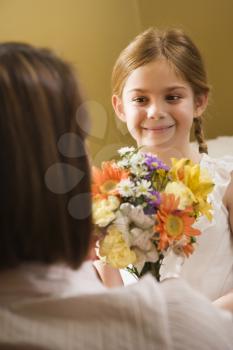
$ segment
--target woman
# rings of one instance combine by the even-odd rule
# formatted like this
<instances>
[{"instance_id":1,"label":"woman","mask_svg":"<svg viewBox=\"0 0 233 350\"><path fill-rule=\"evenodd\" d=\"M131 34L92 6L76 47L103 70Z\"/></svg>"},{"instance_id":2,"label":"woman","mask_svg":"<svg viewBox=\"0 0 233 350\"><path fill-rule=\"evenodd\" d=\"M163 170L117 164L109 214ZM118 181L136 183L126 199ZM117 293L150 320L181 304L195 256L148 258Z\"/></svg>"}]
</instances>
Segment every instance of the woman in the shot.
<instances>
[{"instance_id":1,"label":"woman","mask_svg":"<svg viewBox=\"0 0 233 350\"><path fill-rule=\"evenodd\" d=\"M140 282L130 287L107 290L99 280L88 258L91 247L91 211L89 169L87 155L85 149L85 122L87 115L81 106L82 102L74 74L70 66L48 50L38 49L26 44L8 43L0 45L0 122L1 198L2 202L0 224L0 341L3 347L17 345L23 347L37 346L48 349L174 349L230 349L232 342L232 314L216 309L203 297L191 290L185 283L178 279L167 280L160 287L148 274Z\"/></svg>"}]
</instances>

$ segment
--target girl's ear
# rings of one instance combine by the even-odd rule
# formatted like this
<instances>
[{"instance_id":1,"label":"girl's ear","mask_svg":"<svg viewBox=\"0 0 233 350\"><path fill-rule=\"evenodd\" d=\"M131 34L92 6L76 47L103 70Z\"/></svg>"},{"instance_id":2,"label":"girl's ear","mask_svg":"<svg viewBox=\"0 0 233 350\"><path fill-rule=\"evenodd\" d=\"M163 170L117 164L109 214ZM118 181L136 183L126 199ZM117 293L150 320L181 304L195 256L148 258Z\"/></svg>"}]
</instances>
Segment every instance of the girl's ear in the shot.
<instances>
[{"instance_id":1,"label":"girl's ear","mask_svg":"<svg viewBox=\"0 0 233 350\"><path fill-rule=\"evenodd\" d=\"M195 115L196 117L200 117L204 112L208 104L208 93L203 93L205 94L198 95L195 100Z\"/></svg>"},{"instance_id":2,"label":"girl's ear","mask_svg":"<svg viewBox=\"0 0 233 350\"><path fill-rule=\"evenodd\" d=\"M118 117L121 121L125 122L126 120L123 108L123 103L121 98L117 95L113 95L112 98L112 104L115 112Z\"/></svg>"}]
</instances>

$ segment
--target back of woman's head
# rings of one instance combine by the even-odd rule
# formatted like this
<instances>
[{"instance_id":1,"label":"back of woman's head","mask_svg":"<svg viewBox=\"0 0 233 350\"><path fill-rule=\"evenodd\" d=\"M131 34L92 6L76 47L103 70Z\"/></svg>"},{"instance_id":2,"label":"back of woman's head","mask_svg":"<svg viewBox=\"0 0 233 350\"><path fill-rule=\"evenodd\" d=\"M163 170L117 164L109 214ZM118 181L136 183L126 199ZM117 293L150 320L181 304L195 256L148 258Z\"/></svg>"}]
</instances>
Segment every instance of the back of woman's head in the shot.
<instances>
[{"instance_id":1,"label":"back of woman's head","mask_svg":"<svg viewBox=\"0 0 233 350\"><path fill-rule=\"evenodd\" d=\"M36 48L27 44L11 43L0 44L0 156L1 168L0 177L1 199L0 222L0 268L4 268L17 265L24 262L37 262L48 263L63 262L74 268L79 266L85 257L89 246L91 225L90 210L90 191L88 162L84 144L85 135L78 124L76 113L82 102L74 73L70 65L59 58L49 50ZM72 199L76 204L76 214L68 209ZM82 197L82 208L74 200L81 193L85 194ZM65 144L61 153L57 144L62 137ZM62 190L51 190L59 185ZM75 173L80 179L73 179ZM77 214L82 209L85 214ZM74 137L77 137L78 142L74 142ZM85 118L86 114L79 117Z\"/></svg>"}]
</instances>

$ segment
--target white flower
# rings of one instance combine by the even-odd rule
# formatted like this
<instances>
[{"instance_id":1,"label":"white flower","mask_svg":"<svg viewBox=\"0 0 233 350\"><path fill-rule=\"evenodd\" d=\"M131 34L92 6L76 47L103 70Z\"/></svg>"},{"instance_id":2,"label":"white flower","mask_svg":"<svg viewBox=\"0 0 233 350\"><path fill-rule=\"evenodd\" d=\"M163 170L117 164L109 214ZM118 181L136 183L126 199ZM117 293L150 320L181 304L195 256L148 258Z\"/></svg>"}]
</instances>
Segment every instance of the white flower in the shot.
<instances>
[{"instance_id":1,"label":"white flower","mask_svg":"<svg viewBox=\"0 0 233 350\"><path fill-rule=\"evenodd\" d=\"M151 186L151 182L147 180L144 179L140 181L137 181L137 185L135 190L136 192L136 197L140 197L142 195L148 196L149 195L149 191L153 190L152 189Z\"/></svg>"},{"instance_id":2,"label":"white flower","mask_svg":"<svg viewBox=\"0 0 233 350\"><path fill-rule=\"evenodd\" d=\"M143 154L144 153L136 152L138 153L134 153L130 159L130 163L132 166L140 164L141 166L144 162L145 158Z\"/></svg>"},{"instance_id":3,"label":"white flower","mask_svg":"<svg viewBox=\"0 0 233 350\"><path fill-rule=\"evenodd\" d=\"M132 173L137 176L140 177L144 176L148 173L147 168L145 164L145 158L143 154L139 152L137 153L132 155L132 156L129 160L131 173Z\"/></svg>"},{"instance_id":4,"label":"white flower","mask_svg":"<svg viewBox=\"0 0 233 350\"><path fill-rule=\"evenodd\" d=\"M134 153L130 158L130 164L132 168L132 169L136 169L140 168L144 165L145 159L144 155L142 153L138 152L139 153Z\"/></svg>"},{"instance_id":5,"label":"white flower","mask_svg":"<svg viewBox=\"0 0 233 350\"><path fill-rule=\"evenodd\" d=\"M116 213L116 217L114 221L115 226L117 227L119 231L121 231L126 242L130 247L130 243L129 230L130 220L127 215L124 215L121 210L118 210Z\"/></svg>"},{"instance_id":6,"label":"white flower","mask_svg":"<svg viewBox=\"0 0 233 350\"><path fill-rule=\"evenodd\" d=\"M147 168L144 166L143 166L137 165L139 166L135 166L130 168L131 172L131 173L140 178L141 177L146 176L148 173Z\"/></svg>"},{"instance_id":7,"label":"white flower","mask_svg":"<svg viewBox=\"0 0 233 350\"><path fill-rule=\"evenodd\" d=\"M130 162L131 166L141 165L144 164L145 159L145 155L144 157L143 153L138 152L134 154L133 154L131 158L130 157Z\"/></svg>"},{"instance_id":8,"label":"white flower","mask_svg":"<svg viewBox=\"0 0 233 350\"><path fill-rule=\"evenodd\" d=\"M131 241L131 245L133 246L136 246L142 250L144 251L148 251L153 250L154 246L151 239L154 235L154 231L153 228L150 230L143 230L139 228L136 227L130 230Z\"/></svg>"},{"instance_id":9,"label":"white flower","mask_svg":"<svg viewBox=\"0 0 233 350\"><path fill-rule=\"evenodd\" d=\"M117 189L120 195L124 197L130 197L134 195L134 183L129 179L125 179L121 180L117 187Z\"/></svg>"},{"instance_id":10,"label":"white flower","mask_svg":"<svg viewBox=\"0 0 233 350\"><path fill-rule=\"evenodd\" d=\"M125 154L135 152L135 148L133 146L131 147L123 147L118 150L118 153L121 155L119 156L124 156Z\"/></svg>"},{"instance_id":11,"label":"white flower","mask_svg":"<svg viewBox=\"0 0 233 350\"><path fill-rule=\"evenodd\" d=\"M128 158L124 158L122 159L117 162L117 166L121 168L125 168L129 167L130 163Z\"/></svg>"},{"instance_id":12,"label":"white flower","mask_svg":"<svg viewBox=\"0 0 233 350\"><path fill-rule=\"evenodd\" d=\"M154 216L145 215L142 206L135 207L128 203L123 203L120 207L116 214L114 222L117 228L121 231L123 235L125 240L129 246L138 244L142 246L146 245L145 241L147 236L150 240L153 235L153 229L155 222ZM140 232L143 235L141 239L139 237ZM143 234L144 230L146 235L145 237ZM137 231L138 228L141 231ZM149 249L149 246L146 247Z\"/></svg>"},{"instance_id":13,"label":"white flower","mask_svg":"<svg viewBox=\"0 0 233 350\"><path fill-rule=\"evenodd\" d=\"M129 221L133 223L135 226L140 228L144 230L147 229L152 228L150 227L154 226L155 222L154 216L152 216L144 214L143 207L139 205L140 206L135 207L132 205L128 203L122 203L120 207L120 211L122 214L123 215L127 217Z\"/></svg>"}]
</instances>

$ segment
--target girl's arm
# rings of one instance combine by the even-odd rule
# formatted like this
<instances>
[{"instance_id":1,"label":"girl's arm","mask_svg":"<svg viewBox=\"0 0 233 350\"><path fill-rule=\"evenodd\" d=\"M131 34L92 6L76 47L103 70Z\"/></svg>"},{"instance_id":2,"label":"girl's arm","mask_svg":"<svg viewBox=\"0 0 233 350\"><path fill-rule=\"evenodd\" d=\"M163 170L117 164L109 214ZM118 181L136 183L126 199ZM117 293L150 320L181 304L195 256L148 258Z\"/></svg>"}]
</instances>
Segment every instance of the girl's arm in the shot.
<instances>
[{"instance_id":1,"label":"girl's arm","mask_svg":"<svg viewBox=\"0 0 233 350\"><path fill-rule=\"evenodd\" d=\"M106 287L111 288L121 286L125 285L124 284L119 270L113 268L108 265L104 264L101 260L96 260L94 261L93 262L94 268L95 268L102 282Z\"/></svg>"},{"instance_id":2,"label":"girl's arm","mask_svg":"<svg viewBox=\"0 0 233 350\"><path fill-rule=\"evenodd\" d=\"M232 235L232 240L233 238L233 172L232 174L231 181L227 189L226 193L224 197L224 203L226 206L228 210L229 214L229 223ZM233 312L233 290L227 294L223 296L215 301L214 302L215 305L222 308L229 310L232 312Z\"/></svg>"},{"instance_id":3,"label":"girl's arm","mask_svg":"<svg viewBox=\"0 0 233 350\"><path fill-rule=\"evenodd\" d=\"M232 291L225 295L219 298L212 303L218 307L225 309L232 312L233 314L233 289Z\"/></svg>"},{"instance_id":4,"label":"girl's arm","mask_svg":"<svg viewBox=\"0 0 233 350\"><path fill-rule=\"evenodd\" d=\"M233 173L232 171L231 177L231 181L227 189L226 193L224 197L225 203L229 213L229 222L232 235L233 235ZM233 237L232 238L233 240Z\"/></svg>"}]
</instances>

